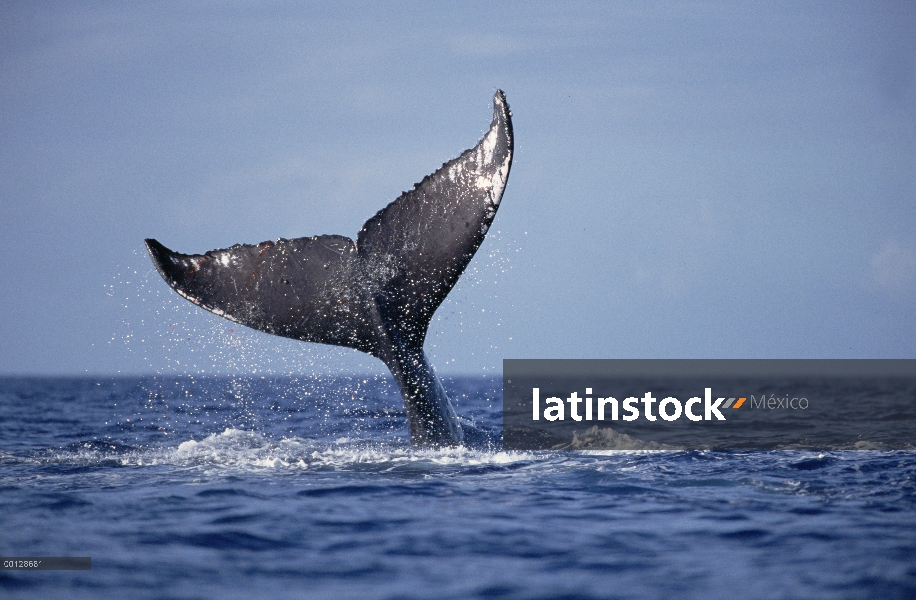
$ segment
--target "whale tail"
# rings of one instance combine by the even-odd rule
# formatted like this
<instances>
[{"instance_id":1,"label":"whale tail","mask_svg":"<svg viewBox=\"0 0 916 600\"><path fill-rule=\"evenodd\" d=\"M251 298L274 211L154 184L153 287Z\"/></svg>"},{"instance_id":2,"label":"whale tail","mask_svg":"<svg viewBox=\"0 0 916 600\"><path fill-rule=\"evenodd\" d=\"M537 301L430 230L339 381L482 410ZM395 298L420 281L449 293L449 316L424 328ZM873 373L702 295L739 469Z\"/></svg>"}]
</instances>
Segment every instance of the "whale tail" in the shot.
<instances>
[{"instance_id":1,"label":"whale tail","mask_svg":"<svg viewBox=\"0 0 916 600\"><path fill-rule=\"evenodd\" d=\"M343 236L327 235L233 246L192 256L173 252L154 239L145 240L154 265L167 283L186 299L218 315L257 330L298 340L350 347L379 358L392 370L404 398L413 442L437 445L461 442L461 427L422 350L429 322L480 246L499 206L511 167L513 148L511 114L503 92L498 90L493 99L494 115L489 129L477 145L445 164L368 220L354 240Z\"/></svg>"}]
</instances>

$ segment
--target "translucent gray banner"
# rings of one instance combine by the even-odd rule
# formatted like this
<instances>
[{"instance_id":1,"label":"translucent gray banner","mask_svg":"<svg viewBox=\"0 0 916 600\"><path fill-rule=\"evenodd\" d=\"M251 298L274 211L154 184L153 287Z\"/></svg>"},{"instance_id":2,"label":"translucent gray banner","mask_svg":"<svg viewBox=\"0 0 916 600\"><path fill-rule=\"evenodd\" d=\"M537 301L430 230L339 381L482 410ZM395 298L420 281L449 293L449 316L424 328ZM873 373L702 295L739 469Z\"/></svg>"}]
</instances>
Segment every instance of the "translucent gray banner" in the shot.
<instances>
[{"instance_id":1,"label":"translucent gray banner","mask_svg":"<svg viewBox=\"0 0 916 600\"><path fill-rule=\"evenodd\" d=\"M801 449L824 450L851 449L916 449L916 360L506 360L503 365L504 448L512 450L555 449L714 449Z\"/></svg>"},{"instance_id":2,"label":"translucent gray banner","mask_svg":"<svg viewBox=\"0 0 916 600\"><path fill-rule=\"evenodd\" d=\"M91 570L91 557L54 557L41 556L37 557L0 557L0 570Z\"/></svg>"}]
</instances>

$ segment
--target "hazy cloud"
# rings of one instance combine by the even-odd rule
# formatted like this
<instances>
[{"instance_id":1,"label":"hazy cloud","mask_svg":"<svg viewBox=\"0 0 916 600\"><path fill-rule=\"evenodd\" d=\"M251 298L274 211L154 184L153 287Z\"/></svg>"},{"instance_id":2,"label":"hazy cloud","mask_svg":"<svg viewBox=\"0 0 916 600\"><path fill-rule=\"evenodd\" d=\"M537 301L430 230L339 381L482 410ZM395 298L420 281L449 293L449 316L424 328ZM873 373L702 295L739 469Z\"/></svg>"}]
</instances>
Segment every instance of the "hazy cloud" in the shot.
<instances>
[{"instance_id":1,"label":"hazy cloud","mask_svg":"<svg viewBox=\"0 0 916 600\"><path fill-rule=\"evenodd\" d=\"M916 249L911 245L906 245L894 240L889 240L884 243L879 251L870 260L872 284L878 289L896 296L913 290L916 283Z\"/></svg>"}]
</instances>

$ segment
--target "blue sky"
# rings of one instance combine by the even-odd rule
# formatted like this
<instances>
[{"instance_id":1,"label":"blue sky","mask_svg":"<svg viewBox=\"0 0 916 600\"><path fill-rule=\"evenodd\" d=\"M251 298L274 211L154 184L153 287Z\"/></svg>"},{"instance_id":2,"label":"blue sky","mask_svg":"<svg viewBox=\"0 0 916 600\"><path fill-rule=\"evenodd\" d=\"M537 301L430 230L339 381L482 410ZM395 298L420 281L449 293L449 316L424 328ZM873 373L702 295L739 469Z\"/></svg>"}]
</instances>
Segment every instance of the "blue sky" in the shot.
<instances>
[{"instance_id":1,"label":"blue sky","mask_svg":"<svg viewBox=\"0 0 916 600\"><path fill-rule=\"evenodd\" d=\"M500 373L502 358L671 358L916 357L916 4L863 2L481 3L322 4L253 2L149 4L113 3L2 3L0 15L0 374L58 374L382 371L381 363L349 351L272 338L205 314L170 291L152 269L141 240L153 236L177 251L194 253L238 243L330 233L354 236L367 218L441 164L475 143L489 124L493 90L504 89L514 114L517 153L500 212L471 267L437 314L426 343L432 362L443 373Z\"/></svg>"}]
</instances>

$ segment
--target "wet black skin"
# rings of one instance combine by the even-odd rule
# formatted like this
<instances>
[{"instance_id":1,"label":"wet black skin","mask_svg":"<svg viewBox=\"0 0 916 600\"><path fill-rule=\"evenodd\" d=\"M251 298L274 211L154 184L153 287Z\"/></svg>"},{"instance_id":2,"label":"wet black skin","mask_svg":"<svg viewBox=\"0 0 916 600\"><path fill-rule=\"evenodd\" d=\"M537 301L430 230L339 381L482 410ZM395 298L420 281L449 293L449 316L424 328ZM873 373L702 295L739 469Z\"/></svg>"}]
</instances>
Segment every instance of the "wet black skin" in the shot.
<instances>
[{"instance_id":1,"label":"wet black skin","mask_svg":"<svg viewBox=\"0 0 916 600\"><path fill-rule=\"evenodd\" d=\"M299 340L351 347L379 358L388 366L399 386L407 414L411 443L420 446L451 446L463 443L469 425L461 423L422 348L430 320L480 246L496 213L511 166L513 143L511 115L502 90L494 96L494 115L489 131L479 143L425 178L367 221L354 241L344 236L328 235L234 246L197 255L175 253L153 239L145 240L154 264L167 283L188 300L227 319L269 333Z\"/></svg>"}]
</instances>

